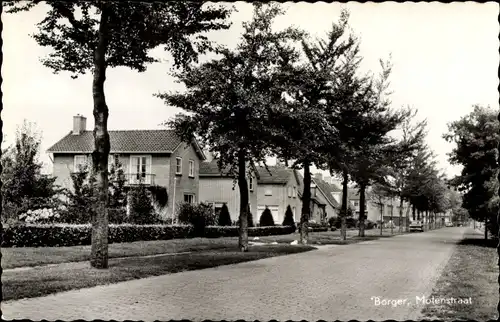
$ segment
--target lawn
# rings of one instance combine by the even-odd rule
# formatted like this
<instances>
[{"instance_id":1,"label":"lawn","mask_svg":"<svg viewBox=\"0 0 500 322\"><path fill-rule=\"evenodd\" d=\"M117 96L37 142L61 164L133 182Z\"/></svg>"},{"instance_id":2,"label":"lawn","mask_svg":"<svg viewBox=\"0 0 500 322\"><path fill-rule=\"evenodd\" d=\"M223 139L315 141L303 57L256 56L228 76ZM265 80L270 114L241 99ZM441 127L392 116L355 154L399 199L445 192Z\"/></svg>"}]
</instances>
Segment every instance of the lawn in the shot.
<instances>
[{"instance_id":1,"label":"lawn","mask_svg":"<svg viewBox=\"0 0 500 322\"><path fill-rule=\"evenodd\" d=\"M100 270L91 268L87 262L81 263L65 263L51 267L47 266L29 270L21 270L3 271L2 279L3 300L13 300L30 297L36 297L64 291L120 282L123 281L184 271L201 269L255 260L264 258L309 251L315 248L311 246L268 245L264 246L250 246L249 252L241 253L234 247L215 250L200 250L191 254L169 255L142 258L134 257L109 259L109 270Z\"/></svg>"},{"instance_id":2,"label":"lawn","mask_svg":"<svg viewBox=\"0 0 500 322\"><path fill-rule=\"evenodd\" d=\"M143 241L127 243L119 243L109 244L109 257L114 258L151 255L167 253L174 253L191 252L212 249L237 248L238 237L227 237L214 239L200 238L179 239L152 241ZM6 269L20 267L32 266L89 260L91 245L87 246L55 247L31 247L9 248L2 248L2 268Z\"/></svg>"},{"instance_id":3,"label":"lawn","mask_svg":"<svg viewBox=\"0 0 500 322\"><path fill-rule=\"evenodd\" d=\"M432 294L435 298L471 298L473 304L451 304L445 303L426 306L422 312L427 318L443 320L470 320L483 321L496 319L497 315L498 291L498 268L497 263L498 257L496 250L497 240L484 240L482 235L471 230L463 241L458 244L441 276L437 282Z\"/></svg>"},{"instance_id":4,"label":"lawn","mask_svg":"<svg viewBox=\"0 0 500 322\"><path fill-rule=\"evenodd\" d=\"M371 229L365 231L365 237L358 237L358 229L349 229L347 232L347 240L340 240L340 230L323 232L317 232L309 233L308 243L314 245L319 244L328 245L326 244L346 245L356 243L363 241L394 236L399 234L395 228L392 236L390 229L384 229L381 237L379 229ZM289 243L300 238L299 233L289 234L290 235L273 236L259 237L259 242L268 242Z\"/></svg>"},{"instance_id":5,"label":"lawn","mask_svg":"<svg viewBox=\"0 0 500 322\"><path fill-rule=\"evenodd\" d=\"M195 252L203 250L232 249L236 249L238 237L225 237L223 238L199 238L179 239L152 241L143 241L128 243L115 243L109 245L109 258L116 258L162 254L167 254L187 252ZM90 246L72 246L70 247L34 247L2 248L2 268L5 269L71 262L84 261L89 260ZM363 241L376 239L380 237L380 231L375 229L366 230L366 237L360 238L357 230L348 230L347 235L348 239L346 241L340 240L340 231L317 232L309 233L309 244L331 244L346 245ZM299 233L286 235L259 237L259 242L268 242L289 243L299 239ZM385 229L382 237L390 237L390 229ZM254 241L251 236L248 241Z\"/></svg>"}]
</instances>

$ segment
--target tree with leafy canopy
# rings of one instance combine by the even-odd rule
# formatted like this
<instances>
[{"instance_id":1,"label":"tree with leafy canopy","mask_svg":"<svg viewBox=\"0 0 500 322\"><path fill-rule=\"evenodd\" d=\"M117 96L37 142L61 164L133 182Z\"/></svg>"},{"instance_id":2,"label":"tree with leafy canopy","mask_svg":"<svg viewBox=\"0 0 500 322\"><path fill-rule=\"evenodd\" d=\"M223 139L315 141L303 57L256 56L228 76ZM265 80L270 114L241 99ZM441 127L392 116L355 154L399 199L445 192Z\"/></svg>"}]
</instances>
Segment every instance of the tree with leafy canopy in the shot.
<instances>
[{"instance_id":1,"label":"tree with leafy canopy","mask_svg":"<svg viewBox=\"0 0 500 322\"><path fill-rule=\"evenodd\" d=\"M231 219L229 211L227 206L226 203L224 203L220 212L218 220L218 225L221 226L230 226L231 224Z\"/></svg>"},{"instance_id":2,"label":"tree with leafy canopy","mask_svg":"<svg viewBox=\"0 0 500 322\"><path fill-rule=\"evenodd\" d=\"M394 159L389 167L391 176L394 178L393 190L399 199L399 232L401 233L403 229L403 225L400 224L403 222L403 210L404 202L410 202L404 193L408 182L408 176L411 169L413 159L415 158L418 152L424 148L424 140L427 133L427 120L416 121L418 109L408 108L410 115L404 120L400 129L402 133L402 137L399 143L401 146L403 152L399 154L399 157ZM409 227L409 213L410 207L408 207L406 218L406 231Z\"/></svg>"},{"instance_id":3,"label":"tree with leafy canopy","mask_svg":"<svg viewBox=\"0 0 500 322\"><path fill-rule=\"evenodd\" d=\"M60 206L60 199L58 199L58 195L62 194L65 190L55 184L56 178L41 173L42 163L38 160L41 141L41 135L36 129L35 124L25 120L22 125L17 128L14 145L3 149L1 158L2 170L2 185L1 189L2 195L2 219L5 220L9 219L16 220L20 214L30 210L34 210L42 208L52 208Z\"/></svg>"},{"instance_id":4,"label":"tree with leafy canopy","mask_svg":"<svg viewBox=\"0 0 500 322\"><path fill-rule=\"evenodd\" d=\"M358 148L358 152L352 163L353 172L353 176L356 180L360 194L360 199L364 199L364 195L367 186L373 183L377 185L376 190L383 193L386 198L392 199L396 197L400 199L399 220L400 233L402 230L402 219L404 198L403 193L407 174L412 158L422 147L424 136L425 122L420 122L415 125L410 124L417 112L409 107L392 114L378 115L380 121L377 135L377 131L371 131L373 139L369 144L362 142L361 149ZM388 132L396 129L401 129L403 133L401 141L391 138L387 137ZM364 237L364 224L360 217L359 235ZM367 117L367 123L372 123ZM364 204L359 208L364 210ZM364 212L360 210L360 214Z\"/></svg>"},{"instance_id":5,"label":"tree with leafy canopy","mask_svg":"<svg viewBox=\"0 0 500 322\"><path fill-rule=\"evenodd\" d=\"M109 135L107 127L109 112L105 97L104 86L107 68L120 67L127 67L140 72L146 71L146 64L159 61L150 55L151 49L162 47L173 55L174 67L186 67L192 62L197 60L198 54L213 48L212 44L203 33L212 30L228 29L229 25L225 21L232 10L222 7L216 7L197 2L124 2L102 1L45 1L35 0L30 2L13 0L2 2L8 13L16 13L29 10L38 5L44 4L48 10L38 27L38 32L33 36L39 45L54 49L46 58L42 60L43 64L57 73L64 71L71 72L73 79L88 72L93 72L92 92L94 107L94 151L92 155L93 166L91 170L95 173L99 199L93 206L95 215L92 221L92 241L90 262L92 267L101 268L108 268L108 224L107 211L108 183L107 166L110 147Z\"/></svg>"},{"instance_id":6,"label":"tree with leafy canopy","mask_svg":"<svg viewBox=\"0 0 500 322\"><path fill-rule=\"evenodd\" d=\"M292 27L275 33L271 28L275 18L283 13L278 4L269 4L255 3L252 21L243 23L244 32L235 50L225 49L219 50L220 58L209 61L193 68L176 74L178 80L186 85L187 90L183 92L158 94L168 105L180 108L190 114L180 114L168 123L184 141L189 142L195 137L205 146L209 146L219 155L218 166L237 180L240 194L239 223L239 250L248 252L248 210L249 196L247 178L254 171L248 165L264 161L271 152L268 138L272 135L272 126L268 116L276 101L280 99L275 90L278 80L275 76L279 71L279 61L285 59L291 50L293 41L300 39L301 33Z\"/></svg>"},{"instance_id":7,"label":"tree with leafy canopy","mask_svg":"<svg viewBox=\"0 0 500 322\"><path fill-rule=\"evenodd\" d=\"M496 119L496 112L488 107L475 105L472 112L456 121L452 122L448 125L448 133L444 134L446 141L456 144L449 156L449 161L453 164L463 165L462 172L451 180L451 184L463 192L463 206L474 220L490 223L488 227L492 228L492 233L497 235L497 229L498 197L496 193L498 186L496 178L498 170L496 145L500 138L500 127ZM487 236L487 229L485 229L485 239Z\"/></svg>"},{"instance_id":8,"label":"tree with leafy canopy","mask_svg":"<svg viewBox=\"0 0 500 322\"><path fill-rule=\"evenodd\" d=\"M273 141L275 155L286 163L292 162L291 167L304 170L302 201L302 205L299 228L301 245L307 243L308 221L310 217L311 187L311 176L310 167L314 165L319 168L325 168L327 163L325 155L331 146L335 146L335 152L343 141L337 139L336 130L327 120L327 116L335 102L352 100L352 93L339 90L337 84L339 80L339 74L345 70L350 71L351 66L343 61L353 52L357 50L357 39L351 34L347 36L349 13L344 9L338 22L333 24L325 39L319 39L315 42L304 39L302 43L302 52L305 58L301 60L297 53L282 61L280 80L277 92L282 98L271 115L275 125Z\"/></svg>"}]
</instances>

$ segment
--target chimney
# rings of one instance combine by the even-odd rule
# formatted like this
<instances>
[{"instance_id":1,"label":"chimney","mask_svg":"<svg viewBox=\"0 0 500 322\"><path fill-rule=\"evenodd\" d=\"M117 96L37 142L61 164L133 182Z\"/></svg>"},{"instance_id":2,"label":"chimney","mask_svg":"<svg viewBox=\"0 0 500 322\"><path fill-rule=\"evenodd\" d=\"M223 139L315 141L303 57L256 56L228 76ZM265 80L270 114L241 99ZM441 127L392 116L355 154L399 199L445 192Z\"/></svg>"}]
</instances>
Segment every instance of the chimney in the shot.
<instances>
[{"instance_id":1,"label":"chimney","mask_svg":"<svg viewBox=\"0 0 500 322\"><path fill-rule=\"evenodd\" d=\"M73 135L79 135L86 131L86 118L83 116L79 114L77 114L77 115L73 117Z\"/></svg>"},{"instance_id":2,"label":"chimney","mask_svg":"<svg viewBox=\"0 0 500 322\"><path fill-rule=\"evenodd\" d=\"M320 174L319 172L315 174L314 178L319 180L323 180L323 176L321 172Z\"/></svg>"}]
</instances>

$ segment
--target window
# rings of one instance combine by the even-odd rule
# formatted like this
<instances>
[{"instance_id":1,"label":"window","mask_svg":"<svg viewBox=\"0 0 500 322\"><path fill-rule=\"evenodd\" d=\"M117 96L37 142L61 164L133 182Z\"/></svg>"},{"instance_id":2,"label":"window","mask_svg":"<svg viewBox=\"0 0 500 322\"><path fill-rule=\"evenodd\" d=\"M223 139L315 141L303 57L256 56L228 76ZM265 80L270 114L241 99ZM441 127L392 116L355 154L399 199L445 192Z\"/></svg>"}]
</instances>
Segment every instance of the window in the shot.
<instances>
[{"instance_id":1,"label":"window","mask_svg":"<svg viewBox=\"0 0 500 322\"><path fill-rule=\"evenodd\" d=\"M194 177L194 164L195 166L194 162L195 164L194 160L189 160L189 177Z\"/></svg>"},{"instance_id":2,"label":"window","mask_svg":"<svg viewBox=\"0 0 500 322\"><path fill-rule=\"evenodd\" d=\"M87 156L85 155L75 155L74 158L74 172L81 172L86 170L87 164Z\"/></svg>"},{"instance_id":3,"label":"window","mask_svg":"<svg viewBox=\"0 0 500 322\"><path fill-rule=\"evenodd\" d=\"M131 183L136 184L141 182L147 184L151 184L151 156L137 156L131 155L130 170L131 175L130 179Z\"/></svg>"},{"instance_id":4,"label":"window","mask_svg":"<svg viewBox=\"0 0 500 322\"><path fill-rule=\"evenodd\" d=\"M290 185L288 188L288 196L289 198L292 197L293 191L292 193L292 188Z\"/></svg>"},{"instance_id":5,"label":"window","mask_svg":"<svg viewBox=\"0 0 500 322\"><path fill-rule=\"evenodd\" d=\"M182 158L180 157L176 157L176 174L182 174Z\"/></svg>"},{"instance_id":6,"label":"window","mask_svg":"<svg viewBox=\"0 0 500 322\"><path fill-rule=\"evenodd\" d=\"M272 190L270 189L266 189L265 192L265 196L272 196Z\"/></svg>"},{"instance_id":7,"label":"window","mask_svg":"<svg viewBox=\"0 0 500 322\"><path fill-rule=\"evenodd\" d=\"M253 178L251 175L249 178L249 190L252 191L253 191Z\"/></svg>"},{"instance_id":8,"label":"window","mask_svg":"<svg viewBox=\"0 0 500 322\"><path fill-rule=\"evenodd\" d=\"M293 198L296 198L297 196L297 189L294 185L292 194Z\"/></svg>"},{"instance_id":9,"label":"window","mask_svg":"<svg viewBox=\"0 0 500 322\"><path fill-rule=\"evenodd\" d=\"M194 199L194 195L192 194L184 194L184 202L191 204L192 204L196 201Z\"/></svg>"},{"instance_id":10,"label":"window","mask_svg":"<svg viewBox=\"0 0 500 322\"><path fill-rule=\"evenodd\" d=\"M354 207L359 207L360 203L359 205L359 201L354 201Z\"/></svg>"}]
</instances>

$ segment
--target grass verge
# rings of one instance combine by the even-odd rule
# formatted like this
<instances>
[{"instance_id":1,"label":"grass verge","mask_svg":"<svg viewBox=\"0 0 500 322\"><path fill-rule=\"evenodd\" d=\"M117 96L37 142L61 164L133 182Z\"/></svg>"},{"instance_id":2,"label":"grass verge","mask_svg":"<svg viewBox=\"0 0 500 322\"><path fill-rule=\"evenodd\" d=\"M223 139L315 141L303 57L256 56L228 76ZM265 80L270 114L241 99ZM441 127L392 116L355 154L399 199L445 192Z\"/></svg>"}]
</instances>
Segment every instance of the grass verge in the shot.
<instances>
[{"instance_id":1,"label":"grass verge","mask_svg":"<svg viewBox=\"0 0 500 322\"><path fill-rule=\"evenodd\" d=\"M141 256L187 252L194 252L206 250L233 249L237 248L237 237L226 237L222 238L196 238L150 241L143 241L127 243L114 243L109 245L109 258L115 258ZM85 261L89 260L90 246L72 246L70 247L36 247L2 248L2 268L6 269L72 262ZM309 244L328 244L347 245L363 241L377 239L381 237L391 237L390 230L384 230L384 235L380 237L380 231L374 229L366 231L366 237L361 238L357 236L358 230L347 230L347 241L340 240L340 231L317 232L309 233ZM259 242L267 242L290 243L295 240L299 240L299 233L286 235L259 237ZM250 242L254 238L249 238Z\"/></svg>"},{"instance_id":2,"label":"grass verge","mask_svg":"<svg viewBox=\"0 0 500 322\"><path fill-rule=\"evenodd\" d=\"M151 255L167 253L175 253L222 249L227 248L236 248L238 237L227 237L214 239L200 238L179 239L152 241L143 241L127 243L114 243L109 245L109 258L114 258ZM50 264L54 264L70 262L85 261L89 260L91 245L87 246L55 247L31 247L9 248L2 248L2 268L7 269L19 267L26 267Z\"/></svg>"},{"instance_id":3,"label":"grass verge","mask_svg":"<svg viewBox=\"0 0 500 322\"><path fill-rule=\"evenodd\" d=\"M447 265L433 290L431 297L449 299L466 299L471 298L471 304L445 303L434 304L426 306L422 312L427 318L443 320L470 320L483 321L496 319L496 308L498 300L498 284L497 280L498 274L496 246L498 241L492 240L483 240L481 234L471 231L466 233L464 240L457 245Z\"/></svg>"},{"instance_id":4,"label":"grass verge","mask_svg":"<svg viewBox=\"0 0 500 322\"><path fill-rule=\"evenodd\" d=\"M35 270L23 271L11 271L3 272L2 279L3 300L15 300L25 298L41 296L59 292L121 282L129 280L180 272L207 268L255 260L265 258L303 252L311 250L315 247L309 246L273 245L265 246L251 246L248 252L244 253L237 251L234 247L230 249L204 250L189 254L140 258L135 257L120 259L110 259L108 270L91 269L88 263L67 263L49 267L40 267Z\"/></svg>"},{"instance_id":5,"label":"grass verge","mask_svg":"<svg viewBox=\"0 0 500 322\"><path fill-rule=\"evenodd\" d=\"M340 230L323 232L317 232L309 233L308 243L314 245L322 244L325 245L331 244L338 245L347 245L369 240L375 240L379 238L385 238L394 236L400 234L395 231L393 235L390 234L390 229L384 229L382 237L380 234L380 230L375 229L365 230L365 237L358 237L358 229L347 230L347 240L340 240ZM259 242L266 242L289 243L295 240L299 240L300 236L297 232L293 234L276 236L271 236L259 237Z\"/></svg>"}]
</instances>

